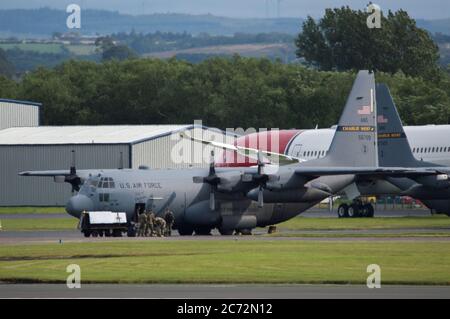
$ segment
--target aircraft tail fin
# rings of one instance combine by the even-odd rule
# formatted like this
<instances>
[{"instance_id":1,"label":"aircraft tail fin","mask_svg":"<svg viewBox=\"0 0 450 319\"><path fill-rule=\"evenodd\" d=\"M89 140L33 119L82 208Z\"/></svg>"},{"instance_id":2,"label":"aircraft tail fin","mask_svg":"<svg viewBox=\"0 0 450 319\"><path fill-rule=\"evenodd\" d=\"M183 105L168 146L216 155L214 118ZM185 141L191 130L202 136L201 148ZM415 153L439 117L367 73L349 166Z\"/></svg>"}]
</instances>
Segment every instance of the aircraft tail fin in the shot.
<instances>
[{"instance_id":1,"label":"aircraft tail fin","mask_svg":"<svg viewBox=\"0 0 450 319\"><path fill-rule=\"evenodd\" d=\"M376 119L375 78L373 72L365 71L359 71L338 124L337 129L326 157L317 160L307 161L305 166L323 166L364 167L373 167L378 165L376 138Z\"/></svg>"},{"instance_id":2,"label":"aircraft tail fin","mask_svg":"<svg viewBox=\"0 0 450 319\"><path fill-rule=\"evenodd\" d=\"M417 167L430 165L429 163L425 163L416 159L413 154L402 124L402 122L388 87L384 84L377 84L376 90L377 110L378 149L378 159L380 167Z\"/></svg>"}]
</instances>

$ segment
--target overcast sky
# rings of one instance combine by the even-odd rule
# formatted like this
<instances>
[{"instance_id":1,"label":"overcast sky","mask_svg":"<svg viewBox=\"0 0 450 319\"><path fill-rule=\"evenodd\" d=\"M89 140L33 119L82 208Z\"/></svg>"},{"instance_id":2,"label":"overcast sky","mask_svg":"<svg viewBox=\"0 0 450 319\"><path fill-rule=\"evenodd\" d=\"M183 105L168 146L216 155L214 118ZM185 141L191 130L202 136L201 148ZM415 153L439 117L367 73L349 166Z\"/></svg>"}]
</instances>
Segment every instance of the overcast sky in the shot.
<instances>
[{"instance_id":1,"label":"overcast sky","mask_svg":"<svg viewBox=\"0 0 450 319\"><path fill-rule=\"evenodd\" d=\"M168 13L209 14L222 16L237 17L258 17L262 18L268 16L277 17L277 0L0 0L0 9L23 8L37 8L45 6L62 9L71 3L76 3L86 8L94 8L105 9L132 14ZM450 18L450 0L371 0L380 5L384 10L391 9L396 10L400 8L406 9L413 17L418 18L431 19ZM280 17L303 17L310 15L317 17L322 16L324 8L348 5L356 9L363 9L370 0L349 0L345 1L333 0L280 0Z\"/></svg>"}]
</instances>

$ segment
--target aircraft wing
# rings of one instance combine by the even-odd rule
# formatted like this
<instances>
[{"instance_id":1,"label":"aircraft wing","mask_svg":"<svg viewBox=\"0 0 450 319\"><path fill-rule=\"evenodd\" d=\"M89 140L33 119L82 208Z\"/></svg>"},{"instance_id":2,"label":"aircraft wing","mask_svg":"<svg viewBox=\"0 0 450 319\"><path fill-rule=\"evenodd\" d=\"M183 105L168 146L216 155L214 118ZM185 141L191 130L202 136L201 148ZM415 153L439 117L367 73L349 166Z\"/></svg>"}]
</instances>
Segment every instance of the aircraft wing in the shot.
<instances>
[{"instance_id":1,"label":"aircraft wing","mask_svg":"<svg viewBox=\"0 0 450 319\"><path fill-rule=\"evenodd\" d=\"M267 160L272 164L285 165L303 162L307 161L301 158L290 156L283 154L270 151L266 151L248 147L238 146L231 144L224 143L213 141L207 141L190 136L184 133L180 133L181 137L207 145L236 152L242 155L249 157L257 157L258 153L262 154L265 158ZM278 160L275 162L270 159L274 157Z\"/></svg>"},{"instance_id":2,"label":"aircraft wing","mask_svg":"<svg viewBox=\"0 0 450 319\"><path fill-rule=\"evenodd\" d=\"M339 175L369 175L373 176L375 175L389 177L414 177L438 175L450 173L450 167L446 170L441 167L421 168L384 167L300 167L295 170L295 174L306 176L316 176Z\"/></svg>"},{"instance_id":3,"label":"aircraft wing","mask_svg":"<svg viewBox=\"0 0 450 319\"><path fill-rule=\"evenodd\" d=\"M28 171L20 172L19 175L22 176L31 176L46 177L65 176L70 176L70 171L68 170L49 170L47 171Z\"/></svg>"},{"instance_id":4,"label":"aircraft wing","mask_svg":"<svg viewBox=\"0 0 450 319\"><path fill-rule=\"evenodd\" d=\"M70 170L45 170L41 171L24 171L19 173L18 175L23 176L49 177L64 176L71 176L71 174ZM77 170L76 174L80 177L85 177L98 171L99 170Z\"/></svg>"}]
</instances>

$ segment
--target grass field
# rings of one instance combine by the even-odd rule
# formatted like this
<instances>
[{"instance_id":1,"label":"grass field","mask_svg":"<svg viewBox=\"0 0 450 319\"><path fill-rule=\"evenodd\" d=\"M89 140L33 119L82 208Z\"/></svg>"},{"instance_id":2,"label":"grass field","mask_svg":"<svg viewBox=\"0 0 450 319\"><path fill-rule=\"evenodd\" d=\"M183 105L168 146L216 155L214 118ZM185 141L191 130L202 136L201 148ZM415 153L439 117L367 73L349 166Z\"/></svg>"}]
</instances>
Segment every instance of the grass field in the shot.
<instances>
[{"instance_id":1,"label":"grass field","mask_svg":"<svg viewBox=\"0 0 450 319\"><path fill-rule=\"evenodd\" d=\"M389 217L385 218L381 217L373 218L347 218L343 219L329 218L313 218L297 217L278 225L279 228L293 230L339 230L354 229L358 230L373 229L394 229L417 228L428 228L433 229L446 228L450 228L450 218L446 216L431 216L429 217Z\"/></svg>"},{"instance_id":2,"label":"grass field","mask_svg":"<svg viewBox=\"0 0 450 319\"><path fill-rule=\"evenodd\" d=\"M63 45L54 43L50 44L42 43L18 43L20 44L14 43L2 43L1 42L0 47L1 48L5 50L11 49L18 48L25 51L32 51L40 53L53 53L53 54L62 52Z\"/></svg>"},{"instance_id":3,"label":"grass field","mask_svg":"<svg viewBox=\"0 0 450 319\"><path fill-rule=\"evenodd\" d=\"M374 263L381 266L382 284L450 284L450 242L336 242L268 241L136 241L132 243L125 241L115 242L46 244L32 245L0 245L0 281L15 282L65 282L67 277L66 266L74 263L80 265L82 282L123 283L347 283L364 284L368 275L366 271L367 266Z\"/></svg>"},{"instance_id":4,"label":"grass field","mask_svg":"<svg viewBox=\"0 0 450 319\"><path fill-rule=\"evenodd\" d=\"M78 224L78 220L74 218L69 217L67 218L44 218L34 219L30 218L12 219L2 219L0 218L3 231L32 231L63 230L75 230Z\"/></svg>"},{"instance_id":5,"label":"grass field","mask_svg":"<svg viewBox=\"0 0 450 319\"><path fill-rule=\"evenodd\" d=\"M72 53L76 55L90 55L96 53L96 46L92 45L84 45L81 44L77 45L67 45L66 48Z\"/></svg>"},{"instance_id":6,"label":"grass field","mask_svg":"<svg viewBox=\"0 0 450 319\"><path fill-rule=\"evenodd\" d=\"M23 206L25 207L0 207L0 219L2 214L52 214L65 213L65 208L63 207L29 207Z\"/></svg>"}]
</instances>

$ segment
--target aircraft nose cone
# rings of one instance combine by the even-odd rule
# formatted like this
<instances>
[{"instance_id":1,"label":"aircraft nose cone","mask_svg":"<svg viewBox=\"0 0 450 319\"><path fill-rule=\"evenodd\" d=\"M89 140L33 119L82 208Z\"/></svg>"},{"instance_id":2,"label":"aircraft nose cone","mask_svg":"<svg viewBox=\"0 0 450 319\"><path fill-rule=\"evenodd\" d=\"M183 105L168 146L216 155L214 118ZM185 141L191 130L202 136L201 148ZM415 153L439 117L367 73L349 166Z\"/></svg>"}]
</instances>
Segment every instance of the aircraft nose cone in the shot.
<instances>
[{"instance_id":1,"label":"aircraft nose cone","mask_svg":"<svg viewBox=\"0 0 450 319\"><path fill-rule=\"evenodd\" d=\"M71 215L75 217L80 218L82 212L85 211L91 211L94 209L94 205L91 199L84 195L76 195L71 198L66 205L66 211Z\"/></svg>"}]
</instances>

